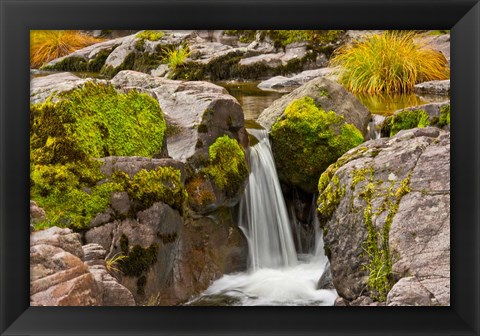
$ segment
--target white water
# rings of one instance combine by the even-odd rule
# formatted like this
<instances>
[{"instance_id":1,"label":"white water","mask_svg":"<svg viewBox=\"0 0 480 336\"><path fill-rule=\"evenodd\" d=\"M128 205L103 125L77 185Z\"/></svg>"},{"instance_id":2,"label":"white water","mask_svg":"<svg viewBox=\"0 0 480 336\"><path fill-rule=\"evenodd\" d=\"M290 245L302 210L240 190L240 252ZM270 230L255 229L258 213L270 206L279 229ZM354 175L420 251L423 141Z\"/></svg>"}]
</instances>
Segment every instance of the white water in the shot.
<instances>
[{"instance_id":1,"label":"white water","mask_svg":"<svg viewBox=\"0 0 480 336\"><path fill-rule=\"evenodd\" d=\"M250 130L251 134L260 141L251 148L249 157L251 171L245 192L241 202L239 223L249 241L250 269L255 270L263 268L276 268L296 265L297 260L287 211L281 188L279 183L268 137L268 133L264 130Z\"/></svg>"},{"instance_id":2,"label":"white water","mask_svg":"<svg viewBox=\"0 0 480 336\"><path fill-rule=\"evenodd\" d=\"M226 275L213 283L201 296L194 299L188 304L197 305L208 304L209 300L218 304L224 300L223 304L248 306L257 305L332 305L337 295L336 290L316 290L317 283L324 271L328 260L324 254L322 234L319 228L315 228L315 252L311 254L297 255L295 250L287 211L274 164L267 132L262 130L249 130L260 142L252 147L249 156L251 169L248 184L241 202L239 224L248 239L250 263L248 272ZM313 224L318 227L318 220Z\"/></svg>"}]
</instances>

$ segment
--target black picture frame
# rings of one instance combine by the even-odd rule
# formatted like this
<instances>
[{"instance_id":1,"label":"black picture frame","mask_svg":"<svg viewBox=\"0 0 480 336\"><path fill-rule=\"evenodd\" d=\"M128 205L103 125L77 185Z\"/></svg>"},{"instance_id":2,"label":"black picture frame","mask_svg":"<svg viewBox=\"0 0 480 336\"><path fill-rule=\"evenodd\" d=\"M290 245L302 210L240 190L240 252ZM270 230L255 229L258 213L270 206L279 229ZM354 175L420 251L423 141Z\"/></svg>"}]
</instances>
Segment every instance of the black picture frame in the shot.
<instances>
[{"instance_id":1,"label":"black picture frame","mask_svg":"<svg viewBox=\"0 0 480 336\"><path fill-rule=\"evenodd\" d=\"M444 0L420 1L329 0L225 1L144 1L0 0L1 47L0 182L0 301L0 335L256 335L362 335L479 335L479 235L480 71L480 3L471 0L449 1ZM29 54L29 29L156 29L312 29L451 29L452 102L452 127L451 270L451 307L158 307L29 307L29 177Z\"/></svg>"}]
</instances>

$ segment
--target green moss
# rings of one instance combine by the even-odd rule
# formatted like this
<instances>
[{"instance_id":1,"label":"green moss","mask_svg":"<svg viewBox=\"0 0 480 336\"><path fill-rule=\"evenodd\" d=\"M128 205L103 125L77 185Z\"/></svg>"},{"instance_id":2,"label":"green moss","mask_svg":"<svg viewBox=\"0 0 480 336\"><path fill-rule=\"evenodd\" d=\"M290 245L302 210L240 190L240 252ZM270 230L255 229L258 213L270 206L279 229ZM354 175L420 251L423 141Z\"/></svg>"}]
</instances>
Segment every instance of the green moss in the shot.
<instances>
[{"instance_id":1,"label":"green moss","mask_svg":"<svg viewBox=\"0 0 480 336\"><path fill-rule=\"evenodd\" d=\"M66 164L64 165L34 165L31 174L31 182L30 195L46 212L49 222L49 226L55 226L68 227L76 229L84 229L97 214L102 212L108 207L111 193L117 191L121 191L121 186L115 183L111 182L95 185L93 183L103 177L98 167L91 167L85 166L81 167L77 164Z\"/></svg>"},{"instance_id":2,"label":"green moss","mask_svg":"<svg viewBox=\"0 0 480 336\"><path fill-rule=\"evenodd\" d=\"M317 45L321 46L327 44L333 43L339 40L343 35L345 31L341 30L267 30L264 36L268 36L274 43L275 47L284 47L289 44L295 42L299 42L303 41L308 42L311 46Z\"/></svg>"},{"instance_id":3,"label":"green moss","mask_svg":"<svg viewBox=\"0 0 480 336\"><path fill-rule=\"evenodd\" d=\"M128 253L124 259L119 264L119 268L125 276L130 276L139 277L149 270L149 268L157 262L157 258L159 247L158 243L152 243L148 248L144 248L139 245L134 245L132 249L129 248Z\"/></svg>"},{"instance_id":4,"label":"green moss","mask_svg":"<svg viewBox=\"0 0 480 336\"><path fill-rule=\"evenodd\" d=\"M420 127L418 128L422 128L430 125L429 115L426 111L421 109L415 110L405 110L398 113L392 116L387 117L384 122L381 131L383 136L393 136L400 131Z\"/></svg>"},{"instance_id":5,"label":"green moss","mask_svg":"<svg viewBox=\"0 0 480 336\"><path fill-rule=\"evenodd\" d=\"M108 208L111 192L124 190L124 186L116 181L100 182L106 178L100 171L100 162L94 159L110 155L127 156L152 156L162 149L165 126L163 115L156 101L149 96L133 91L126 94L119 94L110 86L88 83L83 87L59 96L60 100L56 102L49 99L43 103L32 105L30 117L30 154L31 162L30 195L46 212L51 225L59 225L83 230L97 214Z\"/></svg>"},{"instance_id":6,"label":"green moss","mask_svg":"<svg viewBox=\"0 0 480 336\"><path fill-rule=\"evenodd\" d=\"M98 52L94 58L90 60L86 60L85 58L79 56L75 56L67 57L53 65L46 65L40 68L43 70L67 71L78 72L99 72L104 65L107 58L110 54L115 48L115 47L109 49L105 49Z\"/></svg>"},{"instance_id":7,"label":"green moss","mask_svg":"<svg viewBox=\"0 0 480 336\"><path fill-rule=\"evenodd\" d=\"M183 215L187 198L187 194L181 179L181 174L180 170L170 167L158 167L154 170L148 171L144 169L141 170L131 178L125 173L118 171L112 175L112 179L116 184L121 186L122 190L127 192L131 200L136 201L135 212L148 208L157 202L162 202L167 204L176 209Z\"/></svg>"},{"instance_id":8,"label":"green moss","mask_svg":"<svg viewBox=\"0 0 480 336\"><path fill-rule=\"evenodd\" d=\"M340 185L339 177L336 174L332 179L322 191L319 195L318 200L318 206L317 210L320 217L324 219L330 218L338 205L341 199L345 194L345 187Z\"/></svg>"},{"instance_id":9,"label":"green moss","mask_svg":"<svg viewBox=\"0 0 480 336\"><path fill-rule=\"evenodd\" d=\"M440 110L440 115L438 123L438 127L442 127L441 128L447 125L450 125L450 104L443 106Z\"/></svg>"},{"instance_id":10,"label":"green moss","mask_svg":"<svg viewBox=\"0 0 480 336\"><path fill-rule=\"evenodd\" d=\"M50 100L31 106L31 126L30 130L31 148L31 157L34 162L45 164L51 164L84 161L88 158L93 157L98 158L112 155L123 156L131 156L135 155L149 157L161 151L166 124L163 114L156 100L148 95L139 93L133 90L125 94L118 93L113 87L87 82L84 87L62 95L60 101L54 103Z\"/></svg>"},{"instance_id":11,"label":"green moss","mask_svg":"<svg viewBox=\"0 0 480 336\"><path fill-rule=\"evenodd\" d=\"M396 181L391 182L387 190L382 190L379 186L382 181L374 181L374 171L372 166L361 170L354 171L352 175L352 186L357 181L356 185L360 181L366 181L358 195L365 203L363 214L364 224L367 229L367 237L363 245L367 262L363 267L367 272L369 277L367 282L371 297L381 302L385 301L388 293L393 285L392 258L389 243L389 232L395 215L398 210L399 204L403 196L409 192L410 175L400 182L396 190L394 187ZM373 208L372 200L379 195L385 195L381 206L375 212ZM373 220L386 211L387 211L383 225L378 229L379 225Z\"/></svg>"},{"instance_id":12,"label":"green moss","mask_svg":"<svg viewBox=\"0 0 480 336\"><path fill-rule=\"evenodd\" d=\"M209 163L203 168L203 172L212 177L215 184L221 189L225 191L228 196L232 196L235 195L243 184L248 175L248 169L243 148L238 143L235 139L232 139L225 135L218 138L209 148Z\"/></svg>"},{"instance_id":13,"label":"green moss","mask_svg":"<svg viewBox=\"0 0 480 336\"><path fill-rule=\"evenodd\" d=\"M163 31L159 30L145 30L136 34L135 37L138 39L152 41L157 41L161 39L165 34Z\"/></svg>"},{"instance_id":14,"label":"green moss","mask_svg":"<svg viewBox=\"0 0 480 336\"><path fill-rule=\"evenodd\" d=\"M363 135L352 125L345 123L344 118L331 111L327 112L317 107L313 99L308 96L294 101L287 107L281 119L274 124L271 130L272 148L275 155L275 160L280 179L288 184L300 186L305 190L311 192L316 190L318 180L321 174L331 164L347 151L363 142Z\"/></svg>"},{"instance_id":15,"label":"green moss","mask_svg":"<svg viewBox=\"0 0 480 336\"><path fill-rule=\"evenodd\" d=\"M225 29L224 34L228 36L238 36L241 43L250 43L254 41L255 39L256 34L256 30L226 30Z\"/></svg>"}]
</instances>

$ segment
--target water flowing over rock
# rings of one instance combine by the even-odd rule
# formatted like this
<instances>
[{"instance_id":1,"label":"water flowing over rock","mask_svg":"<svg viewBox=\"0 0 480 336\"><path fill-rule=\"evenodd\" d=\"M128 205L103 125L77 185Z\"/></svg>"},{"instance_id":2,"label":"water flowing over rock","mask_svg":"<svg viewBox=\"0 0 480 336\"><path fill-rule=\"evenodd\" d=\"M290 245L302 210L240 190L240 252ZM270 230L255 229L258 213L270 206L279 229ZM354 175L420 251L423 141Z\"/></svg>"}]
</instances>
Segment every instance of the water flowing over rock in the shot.
<instances>
[{"instance_id":1,"label":"water flowing over rock","mask_svg":"<svg viewBox=\"0 0 480 336\"><path fill-rule=\"evenodd\" d=\"M351 301L365 294L374 300L386 301L388 305L450 305L450 132L429 127L402 131L392 138L383 138L369 141L349 151L327 170L320 179L319 218L324 231L325 251L330 260L334 284L340 296ZM375 278L375 271L382 277L382 281Z\"/></svg>"},{"instance_id":2,"label":"water flowing over rock","mask_svg":"<svg viewBox=\"0 0 480 336\"><path fill-rule=\"evenodd\" d=\"M255 270L266 267L273 268L292 266L297 262L295 249L291 232L289 219L282 192L277 176L267 131L262 130L249 130L260 142L250 149L250 162L251 172L246 190L242 199L240 212L241 216L239 221L249 240L251 269Z\"/></svg>"},{"instance_id":3,"label":"water flowing over rock","mask_svg":"<svg viewBox=\"0 0 480 336\"><path fill-rule=\"evenodd\" d=\"M343 116L346 122L352 124L365 135L367 134L367 129L370 118L370 113L352 94L348 92L339 84L325 78L319 77L310 81L286 95L278 99L269 107L264 110L258 118L258 122L264 127L269 130L276 121L284 112L286 107L294 100L307 96L312 98L326 111L332 110L339 115Z\"/></svg>"}]
</instances>

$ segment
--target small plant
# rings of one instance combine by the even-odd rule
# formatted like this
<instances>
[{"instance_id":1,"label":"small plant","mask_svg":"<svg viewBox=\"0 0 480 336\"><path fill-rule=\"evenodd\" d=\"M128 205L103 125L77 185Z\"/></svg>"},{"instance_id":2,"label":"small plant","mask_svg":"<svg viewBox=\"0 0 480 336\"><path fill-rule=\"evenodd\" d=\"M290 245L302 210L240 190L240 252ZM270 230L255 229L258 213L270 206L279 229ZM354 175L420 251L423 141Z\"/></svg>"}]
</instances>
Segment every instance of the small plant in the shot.
<instances>
[{"instance_id":1,"label":"small plant","mask_svg":"<svg viewBox=\"0 0 480 336\"><path fill-rule=\"evenodd\" d=\"M96 43L104 41L103 39L96 38L82 33L78 31L70 30L32 30L30 33L30 66L33 68L39 68L44 64L52 60L69 54L75 51Z\"/></svg>"},{"instance_id":2,"label":"small plant","mask_svg":"<svg viewBox=\"0 0 480 336\"><path fill-rule=\"evenodd\" d=\"M358 40L336 50L330 62L330 66L339 68L339 82L346 88L355 93L375 93L412 92L415 84L424 81L448 79L450 74L448 63L444 56L431 48L423 42L415 40L416 34L412 32L388 31L382 34L374 34L362 40Z\"/></svg>"},{"instance_id":3,"label":"small plant","mask_svg":"<svg viewBox=\"0 0 480 336\"><path fill-rule=\"evenodd\" d=\"M164 33L163 31L151 30L145 30L141 32L140 32L135 35L136 38L143 40L153 41L157 41L161 39L164 35Z\"/></svg>"},{"instance_id":4,"label":"small plant","mask_svg":"<svg viewBox=\"0 0 480 336\"><path fill-rule=\"evenodd\" d=\"M164 60L173 71L175 71L178 67L183 65L184 64L186 59L190 56L190 51L188 46L186 45L181 45L177 48L173 48L166 51L166 56L165 54Z\"/></svg>"},{"instance_id":5,"label":"small plant","mask_svg":"<svg viewBox=\"0 0 480 336\"><path fill-rule=\"evenodd\" d=\"M118 253L113 256L114 257L108 258L106 260L106 267L108 272L111 273L116 273L121 272L119 264L126 258L127 258L127 256L120 253Z\"/></svg>"}]
</instances>

